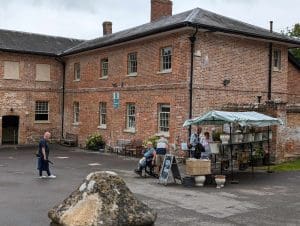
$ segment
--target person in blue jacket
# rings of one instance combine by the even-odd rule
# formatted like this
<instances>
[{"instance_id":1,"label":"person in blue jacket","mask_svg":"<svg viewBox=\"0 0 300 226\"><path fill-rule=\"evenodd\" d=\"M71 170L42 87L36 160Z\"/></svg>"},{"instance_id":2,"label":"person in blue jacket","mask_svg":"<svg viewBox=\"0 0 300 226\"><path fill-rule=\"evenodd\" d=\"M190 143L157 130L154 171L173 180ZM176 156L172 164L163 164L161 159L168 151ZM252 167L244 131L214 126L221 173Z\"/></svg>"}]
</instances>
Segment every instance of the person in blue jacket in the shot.
<instances>
[{"instance_id":1,"label":"person in blue jacket","mask_svg":"<svg viewBox=\"0 0 300 226\"><path fill-rule=\"evenodd\" d=\"M154 158L156 153L154 148L152 142L149 141L147 144L147 147L145 151L144 150L144 154L143 158L140 159L138 164L138 168L136 169L135 170L136 173L141 174L143 169L146 167L147 163L153 162L151 163L154 164Z\"/></svg>"}]
</instances>

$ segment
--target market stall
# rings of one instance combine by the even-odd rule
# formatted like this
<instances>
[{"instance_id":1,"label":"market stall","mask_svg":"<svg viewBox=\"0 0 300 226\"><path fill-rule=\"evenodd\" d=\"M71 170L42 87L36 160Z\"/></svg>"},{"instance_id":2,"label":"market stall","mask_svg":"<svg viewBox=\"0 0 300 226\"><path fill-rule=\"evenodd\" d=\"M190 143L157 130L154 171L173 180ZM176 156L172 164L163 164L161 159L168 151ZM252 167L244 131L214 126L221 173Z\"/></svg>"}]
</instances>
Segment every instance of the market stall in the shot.
<instances>
[{"instance_id":1,"label":"market stall","mask_svg":"<svg viewBox=\"0 0 300 226\"><path fill-rule=\"evenodd\" d=\"M223 157L225 148L230 150L230 159L231 175L233 178L233 168L234 164L232 154L233 156L233 150L235 146L242 147L242 148L249 147L251 151L250 157L252 158L253 146L257 143L267 142L268 156L269 157L268 162L270 162L270 140L272 136L270 129L270 126L277 125L282 125L283 123L281 119L271 117L254 111L248 112L238 112L216 111L210 111L203 115L192 119L186 120L183 126L185 127L193 125L223 125L227 125L227 132L220 135L222 142L218 147L221 151L220 155ZM255 133L251 132L244 133L240 130L233 131L237 126L241 128L256 128L267 127L267 131L263 133L264 132ZM221 165L221 175L223 168ZM212 148L216 149L216 145ZM252 173L253 171L253 163L252 165Z\"/></svg>"}]
</instances>

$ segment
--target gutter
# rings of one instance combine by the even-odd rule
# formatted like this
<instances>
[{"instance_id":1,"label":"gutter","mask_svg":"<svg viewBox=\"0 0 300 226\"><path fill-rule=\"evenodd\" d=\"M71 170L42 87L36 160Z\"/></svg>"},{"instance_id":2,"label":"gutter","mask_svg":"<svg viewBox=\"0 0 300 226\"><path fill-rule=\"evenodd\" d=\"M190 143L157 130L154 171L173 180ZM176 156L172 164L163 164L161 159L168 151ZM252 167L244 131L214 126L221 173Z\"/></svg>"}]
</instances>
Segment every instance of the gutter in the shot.
<instances>
[{"instance_id":1,"label":"gutter","mask_svg":"<svg viewBox=\"0 0 300 226\"><path fill-rule=\"evenodd\" d=\"M16 50L6 49L0 48L0 51L13 53L24 54L29 54L43 56L53 57L57 57L59 55L57 54L52 53L38 52L31 51L21 50Z\"/></svg>"},{"instance_id":2,"label":"gutter","mask_svg":"<svg viewBox=\"0 0 300 226\"><path fill-rule=\"evenodd\" d=\"M273 44L271 41L269 44L269 66L268 71L269 69L268 78L268 101L271 101L272 87L272 65L273 55L272 57L273 49ZM270 21L270 31L272 34L273 30L273 21Z\"/></svg>"},{"instance_id":3,"label":"gutter","mask_svg":"<svg viewBox=\"0 0 300 226\"><path fill-rule=\"evenodd\" d=\"M191 59L190 70L190 74L189 91L189 119L193 118L192 117L192 113L193 105L192 106L193 100L193 85L194 67L194 52L195 46L196 36L198 32L198 27L196 27L196 29L193 35L189 37L189 39L191 43L191 50L190 55ZM191 124L188 129L188 136L190 139L191 133Z\"/></svg>"},{"instance_id":4,"label":"gutter","mask_svg":"<svg viewBox=\"0 0 300 226\"><path fill-rule=\"evenodd\" d=\"M62 92L62 105L61 122L61 138L65 137L64 136L64 121L65 105L65 71L66 65L65 61L64 61L60 58L55 58L55 60L56 60L62 64L63 68L63 75Z\"/></svg>"}]
</instances>

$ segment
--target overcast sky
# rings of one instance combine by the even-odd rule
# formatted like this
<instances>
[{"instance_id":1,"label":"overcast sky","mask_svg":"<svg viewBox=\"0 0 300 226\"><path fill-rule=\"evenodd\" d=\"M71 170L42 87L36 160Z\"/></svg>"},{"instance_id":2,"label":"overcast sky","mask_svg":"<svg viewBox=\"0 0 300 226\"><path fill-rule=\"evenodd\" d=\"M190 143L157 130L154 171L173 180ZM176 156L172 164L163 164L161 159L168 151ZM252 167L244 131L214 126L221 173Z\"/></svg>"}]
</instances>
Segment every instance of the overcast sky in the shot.
<instances>
[{"instance_id":1,"label":"overcast sky","mask_svg":"<svg viewBox=\"0 0 300 226\"><path fill-rule=\"evenodd\" d=\"M146 23L150 22L150 0L0 0L0 29L5 29L21 31L84 39L90 39L102 36L102 22L108 20L113 22L113 32L122 30ZM183 12L197 7L252 24L269 29L269 21L274 20L274 30L279 32L287 27L290 27L296 23L300 23L300 0L196 0L173 0L173 14Z\"/></svg>"}]
</instances>

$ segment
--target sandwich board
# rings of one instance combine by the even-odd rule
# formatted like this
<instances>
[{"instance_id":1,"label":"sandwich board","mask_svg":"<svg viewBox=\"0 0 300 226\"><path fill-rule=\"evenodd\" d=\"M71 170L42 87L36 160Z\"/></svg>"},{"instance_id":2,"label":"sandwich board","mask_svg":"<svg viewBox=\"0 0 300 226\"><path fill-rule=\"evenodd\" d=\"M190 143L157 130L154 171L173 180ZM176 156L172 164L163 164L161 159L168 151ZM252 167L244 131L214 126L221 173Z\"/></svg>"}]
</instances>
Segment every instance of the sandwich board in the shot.
<instances>
[{"instance_id":1,"label":"sandwich board","mask_svg":"<svg viewBox=\"0 0 300 226\"><path fill-rule=\"evenodd\" d=\"M159 183L166 185L167 185L170 174L172 171L173 180L174 178L174 183L176 183L176 179L180 180L181 182L181 178L179 170L175 156L170 154L166 154L164 158L164 159L160 173L159 178Z\"/></svg>"}]
</instances>

